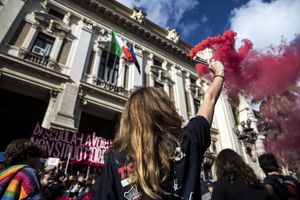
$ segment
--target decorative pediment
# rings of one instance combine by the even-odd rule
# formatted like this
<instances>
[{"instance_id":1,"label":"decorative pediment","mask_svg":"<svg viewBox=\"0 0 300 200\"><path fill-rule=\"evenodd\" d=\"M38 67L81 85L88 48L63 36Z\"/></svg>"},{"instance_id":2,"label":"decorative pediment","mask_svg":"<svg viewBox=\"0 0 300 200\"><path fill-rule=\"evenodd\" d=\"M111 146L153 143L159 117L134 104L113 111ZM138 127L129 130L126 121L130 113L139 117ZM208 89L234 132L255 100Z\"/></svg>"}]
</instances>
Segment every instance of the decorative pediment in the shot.
<instances>
[{"instance_id":1,"label":"decorative pediment","mask_svg":"<svg viewBox=\"0 0 300 200\"><path fill-rule=\"evenodd\" d=\"M33 12L35 20L39 22L40 24L44 24L48 30L53 31L57 30L60 32L68 33L71 29L69 26L60 19L52 15L46 13L38 12Z\"/></svg>"}]
</instances>

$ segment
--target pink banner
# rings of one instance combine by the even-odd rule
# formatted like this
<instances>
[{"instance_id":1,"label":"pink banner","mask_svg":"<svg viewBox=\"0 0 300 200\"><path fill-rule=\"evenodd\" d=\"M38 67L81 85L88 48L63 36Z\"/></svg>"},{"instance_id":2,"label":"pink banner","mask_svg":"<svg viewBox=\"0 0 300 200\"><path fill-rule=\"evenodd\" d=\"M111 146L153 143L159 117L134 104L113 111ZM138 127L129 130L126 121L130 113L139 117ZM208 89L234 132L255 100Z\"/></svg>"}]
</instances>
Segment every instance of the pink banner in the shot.
<instances>
[{"instance_id":1,"label":"pink banner","mask_svg":"<svg viewBox=\"0 0 300 200\"><path fill-rule=\"evenodd\" d=\"M104 163L104 154L107 149L111 146L113 140L108 140L98 136L97 137L95 133L91 135L87 134L79 133L68 131L53 129L46 129L37 124L33 132L31 139L36 145L45 147L46 151L48 157L57 157L63 160L67 160L70 153L70 161L73 163L77 163L96 166L102 166Z\"/></svg>"}]
</instances>

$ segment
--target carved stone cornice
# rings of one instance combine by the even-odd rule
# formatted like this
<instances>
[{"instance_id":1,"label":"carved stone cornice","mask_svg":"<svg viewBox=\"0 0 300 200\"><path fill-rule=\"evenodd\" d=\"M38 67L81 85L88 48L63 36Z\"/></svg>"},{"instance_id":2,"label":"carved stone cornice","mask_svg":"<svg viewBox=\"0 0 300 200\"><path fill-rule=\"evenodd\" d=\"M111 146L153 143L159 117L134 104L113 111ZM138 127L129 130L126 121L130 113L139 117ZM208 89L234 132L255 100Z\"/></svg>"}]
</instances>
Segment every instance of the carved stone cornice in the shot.
<instances>
[{"instance_id":1,"label":"carved stone cornice","mask_svg":"<svg viewBox=\"0 0 300 200\"><path fill-rule=\"evenodd\" d=\"M50 96L54 99L56 99L60 91L57 89L51 89L50 92Z\"/></svg>"},{"instance_id":2,"label":"carved stone cornice","mask_svg":"<svg viewBox=\"0 0 300 200\"><path fill-rule=\"evenodd\" d=\"M168 33L167 38L173 42L177 44L179 41L180 36L178 32L175 31L177 30L167 27L166 29Z\"/></svg>"},{"instance_id":3,"label":"carved stone cornice","mask_svg":"<svg viewBox=\"0 0 300 200\"><path fill-rule=\"evenodd\" d=\"M85 31L93 32L94 26L92 21L85 18L83 19L82 20L82 25L83 23L82 29L87 30Z\"/></svg>"},{"instance_id":4,"label":"carved stone cornice","mask_svg":"<svg viewBox=\"0 0 300 200\"><path fill-rule=\"evenodd\" d=\"M202 99L201 98L203 97L204 93L204 92L203 88L196 84L192 84L192 82L189 86L189 90L194 98Z\"/></svg>"},{"instance_id":5,"label":"carved stone cornice","mask_svg":"<svg viewBox=\"0 0 300 200\"><path fill-rule=\"evenodd\" d=\"M135 54L140 55L144 54L143 53L143 47L135 43L133 46L134 46L134 48Z\"/></svg>"},{"instance_id":6,"label":"carved stone cornice","mask_svg":"<svg viewBox=\"0 0 300 200\"><path fill-rule=\"evenodd\" d=\"M46 30L52 32L57 33L61 33L65 34L69 33L71 29L68 25L58 18L52 15L46 13L38 12L33 12L34 18L38 23L39 24L38 26L42 29L48 29Z\"/></svg>"},{"instance_id":7,"label":"carved stone cornice","mask_svg":"<svg viewBox=\"0 0 300 200\"><path fill-rule=\"evenodd\" d=\"M143 23L144 22L144 18L145 18L147 14L140 9L136 7L134 7L133 10L133 14L131 15L131 19L132 18L139 22L139 23Z\"/></svg>"},{"instance_id":8,"label":"carved stone cornice","mask_svg":"<svg viewBox=\"0 0 300 200\"><path fill-rule=\"evenodd\" d=\"M160 66L154 65L150 65L152 66L147 66L148 70L146 70L148 74L150 73L155 80L159 82L168 82L170 84L174 84L174 82L171 78L171 76L169 72L165 69L164 69Z\"/></svg>"},{"instance_id":9,"label":"carved stone cornice","mask_svg":"<svg viewBox=\"0 0 300 200\"><path fill-rule=\"evenodd\" d=\"M150 21L145 18L143 24L132 18L131 19L132 10L124 6L116 1L106 1L84 0L76 0L73 2L77 2L88 9L93 12L97 15L101 16L113 23L133 32L146 38L150 41L159 45L165 49L165 50L177 55L186 60L190 63L192 63L192 61L188 54L189 50L191 49L191 46L184 42L179 39L179 35L173 38L173 42L168 39L168 31L164 29Z\"/></svg>"}]
</instances>

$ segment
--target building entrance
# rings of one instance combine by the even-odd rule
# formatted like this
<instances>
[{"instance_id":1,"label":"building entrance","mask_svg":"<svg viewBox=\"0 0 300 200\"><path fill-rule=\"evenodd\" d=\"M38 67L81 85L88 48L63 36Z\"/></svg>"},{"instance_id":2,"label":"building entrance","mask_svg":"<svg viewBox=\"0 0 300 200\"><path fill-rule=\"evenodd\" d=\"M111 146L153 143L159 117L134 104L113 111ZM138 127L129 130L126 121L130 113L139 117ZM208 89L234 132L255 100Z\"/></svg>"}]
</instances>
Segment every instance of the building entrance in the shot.
<instances>
[{"instance_id":1,"label":"building entrance","mask_svg":"<svg viewBox=\"0 0 300 200\"><path fill-rule=\"evenodd\" d=\"M39 122L41 123L44 117L47 107L48 103L47 101L34 98L3 89L0 89L1 102L0 107L0 120L1 124L0 129L1 136L0 143L0 151L4 151L6 147L9 143L12 140L20 138L29 138L34 130L35 125Z\"/></svg>"}]
</instances>

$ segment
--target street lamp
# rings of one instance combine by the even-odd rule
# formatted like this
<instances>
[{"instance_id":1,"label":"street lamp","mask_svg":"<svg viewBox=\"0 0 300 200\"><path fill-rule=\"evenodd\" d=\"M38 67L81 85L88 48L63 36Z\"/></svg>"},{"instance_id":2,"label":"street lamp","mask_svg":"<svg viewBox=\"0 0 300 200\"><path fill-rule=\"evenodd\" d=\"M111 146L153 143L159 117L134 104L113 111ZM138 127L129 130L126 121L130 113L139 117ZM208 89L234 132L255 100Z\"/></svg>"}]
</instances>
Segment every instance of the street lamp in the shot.
<instances>
[{"instance_id":1,"label":"street lamp","mask_svg":"<svg viewBox=\"0 0 300 200\"><path fill-rule=\"evenodd\" d=\"M239 126L234 127L234 131L236 134L238 138L245 146L245 150L246 152L251 158L255 163L256 159L254 155L253 148L255 147L255 143L257 139L257 133L251 126L252 122L251 119L247 119L246 122L244 121L241 122L240 125L241 128L237 127Z\"/></svg>"}]
</instances>

